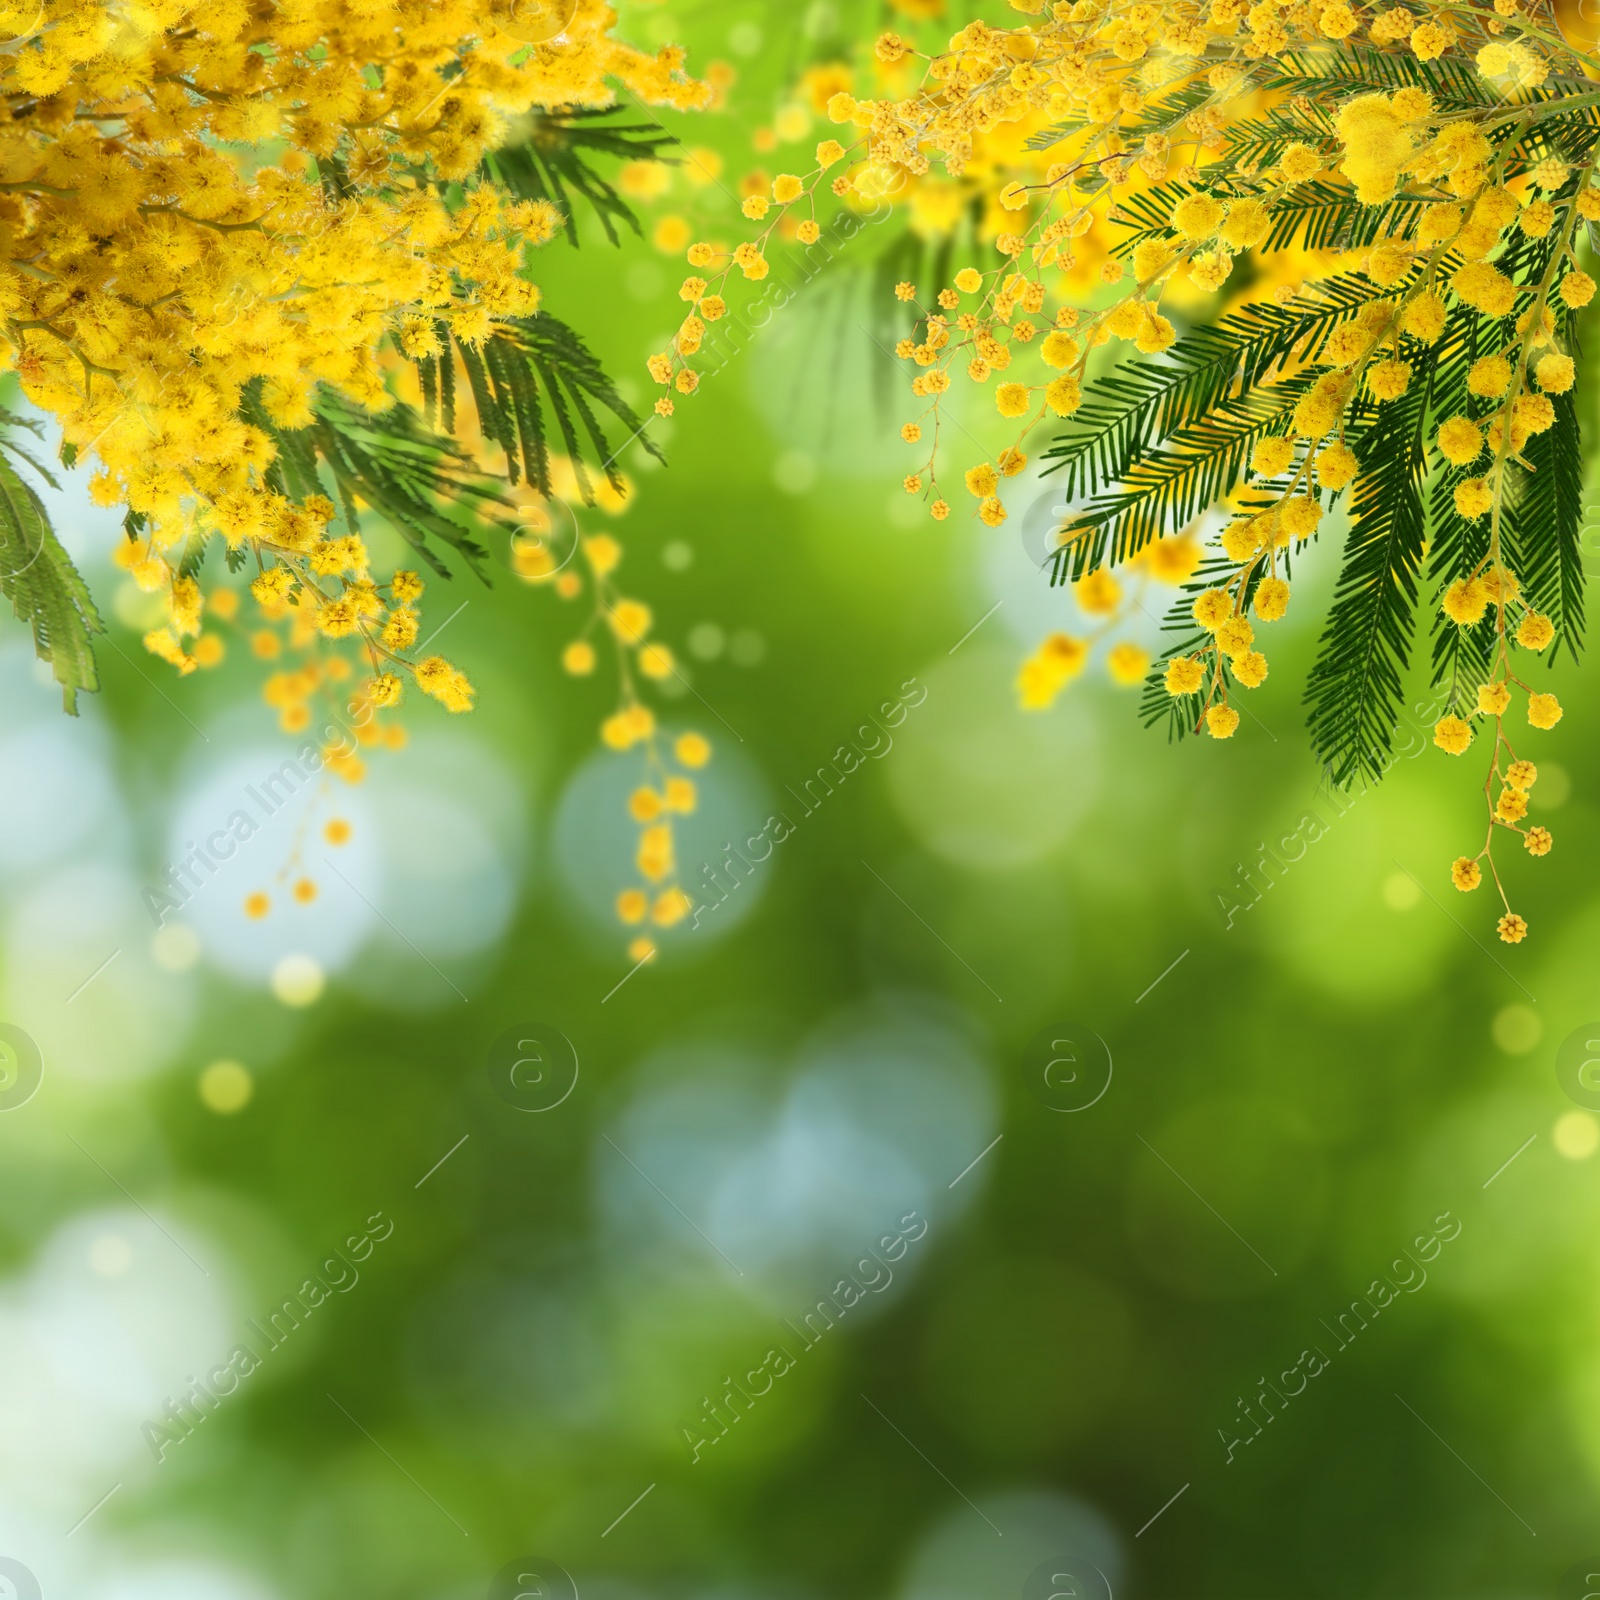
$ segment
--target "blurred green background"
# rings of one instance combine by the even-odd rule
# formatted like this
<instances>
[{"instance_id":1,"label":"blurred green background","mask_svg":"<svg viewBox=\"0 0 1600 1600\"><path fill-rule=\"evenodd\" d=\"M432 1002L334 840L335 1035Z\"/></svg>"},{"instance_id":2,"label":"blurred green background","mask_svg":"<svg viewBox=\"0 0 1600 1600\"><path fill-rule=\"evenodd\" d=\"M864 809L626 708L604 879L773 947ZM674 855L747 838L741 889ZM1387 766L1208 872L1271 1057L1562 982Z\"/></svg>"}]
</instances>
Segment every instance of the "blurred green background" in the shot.
<instances>
[{"instance_id":1,"label":"blurred green background","mask_svg":"<svg viewBox=\"0 0 1600 1600\"><path fill-rule=\"evenodd\" d=\"M638 491L625 515L581 514L625 541L624 588L651 604L691 683L662 713L716 746L679 852L689 880L781 810L794 829L695 930L633 976L608 909L633 847L621 805L638 772L596 742L610 689L558 672L574 609L510 576L435 586L431 604L481 694L472 718L411 713L412 743L357 789L297 801L156 935L140 892L295 749L258 697L262 667L237 646L223 669L178 682L137 649L137 602L105 559L116 527L70 489L59 519L114 623L100 697L70 723L14 624L1 633L0 1016L39 1043L43 1086L0 1120L0 1550L54 1600L451 1600L536 1593L599 1600L1000 1600L1062 1596L1539 1598L1600 1547L1600 1122L1561 1089L1600 1017L1600 765L1593 753L1600 698L1569 665L1553 673L1567 716L1537 743L1532 815L1557 835L1547 861L1502 852L1528 942L1501 947L1486 894L1456 895L1447 868L1481 828L1477 757L1401 759L1379 790L1336 798L1319 789L1299 717L1332 551L1312 554L1239 738L1167 748L1095 669L1043 716L1015 709L1017 664L1072 608L1029 558L1040 479L1020 478L1005 528L908 516L898 412L875 391L870 268L900 224L865 234L658 433L670 465L624 456ZM724 156L731 189L798 69L878 25L865 14L716 3L625 12L623 35L735 64L728 114L669 123ZM587 233L541 259L547 300L648 403L643 360L675 327L681 256ZM495 1092L488 1063L533 1034L570 1041L579 1069L528 1111ZM318 902L246 924L239 899L271 879L303 820ZM815 771L897 696L909 709L820 805ZM681 205L734 236L732 195L675 177L645 226ZM200 1421L186 1395L245 1343L261 1362ZM265 1320L316 1273L329 1292L292 1330ZM337 814L355 829L337 858L315 830ZM1585 367L1584 420L1600 434L1594 366Z\"/></svg>"}]
</instances>

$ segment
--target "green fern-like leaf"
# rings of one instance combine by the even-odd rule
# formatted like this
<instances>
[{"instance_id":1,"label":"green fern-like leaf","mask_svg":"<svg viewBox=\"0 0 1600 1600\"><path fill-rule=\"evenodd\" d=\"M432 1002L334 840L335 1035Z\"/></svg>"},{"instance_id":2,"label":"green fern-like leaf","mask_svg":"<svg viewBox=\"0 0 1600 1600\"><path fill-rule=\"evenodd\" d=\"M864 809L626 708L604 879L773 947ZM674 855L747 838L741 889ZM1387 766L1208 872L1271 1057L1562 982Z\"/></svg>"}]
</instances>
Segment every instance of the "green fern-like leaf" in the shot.
<instances>
[{"instance_id":1,"label":"green fern-like leaf","mask_svg":"<svg viewBox=\"0 0 1600 1600\"><path fill-rule=\"evenodd\" d=\"M520 200L547 199L562 212L567 239L575 246L579 243L575 197L591 207L612 245L620 244L618 223L641 234L639 220L616 188L595 163L596 156L623 161L664 159L662 151L678 144L677 139L653 122L627 122L625 108L564 108L531 115L525 137L486 155L481 173Z\"/></svg>"},{"instance_id":2,"label":"green fern-like leaf","mask_svg":"<svg viewBox=\"0 0 1600 1600\"><path fill-rule=\"evenodd\" d=\"M304 429L282 430L271 423L253 390L246 391L241 408L249 420L271 433L279 452L267 473L269 486L298 502L334 489L349 527L357 526L357 500L396 529L431 570L446 578L451 573L436 546L454 551L479 578L488 581L481 565L488 553L473 535L478 526L512 504L503 491L454 440L434 432L417 412L400 402L381 413L368 413L325 387L313 398L314 422Z\"/></svg>"},{"instance_id":3,"label":"green fern-like leaf","mask_svg":"<svg viewBox=\"0 0 1600 1600\"><path fill-rule=\"evenodd\" d=\"M484 436L505 450L508 476L514 484L524 477L545 495L550 495L551 420L561 446L573 464L583 495L592 502L591 469L602 473L616 489L624 482L616 460L633 439L659 459L661 452L587 346L569 326L546 313L535 317L501 320L481 349L457 344L445 323L436 325L445 354L418 362L428 420L439 414L445 430L454 429L454 358L459 354ZM613 444L600 414L606 413L623 427L625 436Z\"/></svg>"},{"instance_id":4,"label":"green fern-like leaf","mask_svg":"<svg viewBox=\"0 0 1600 1600\"><path fill-rule=\"evenodd\" d=\"M0 587L18 619L30 625L38 658L50 663L54 677L62 689L65 711L76 715L78 690L95 691L99 685L91 635L105 631L84 581L54 533L41 500L4 457L0 455Z\"/></svg>"},{"instance_id":5,"label":"green fern-like leaf","mask_svg":"<svg viewBox=\"0 0 1600 1600\"><path fill-rule=\"evenodd\" d=\"M1360 777L1382 778L1403 703L1402 682L1415 630L1418 593L1428 526L1422 487L1428 471L1426 449L1434 355L1417 356L1408 390L1398 399L1379 406L1358 402L1351 410L1345 439L1361 461L1382 465L1359 478L1351 503L1352 526L1318 656L1307 682L1308 723L1316 755L1334 784L1345 785Z\"/></svg>"},{"instance_id":6,"label":"green fern-like leaf","mask_svg":"<svg viewBox=\"0 0 1600 1600\"><path fill-rule=\"evenodd\" d=\"M1274 429L1310 381L1306 375L1272 382L1272 370L1323 339L1333 327L1382 292L1364 276L1342 275L1319 284L1317 298L1247 306L1210 326L1193 329L1159 360L1124 362L1095 384L1069 428L1044 455L1067 505L1091 497L1072 520L1089 531L1072 546L1070 574L1064 556L1057 557L1054 582L1107 558L1124 561L1152 539L1176 530L1237 483L1254 439Z\"/></svg>"}]
</instances>

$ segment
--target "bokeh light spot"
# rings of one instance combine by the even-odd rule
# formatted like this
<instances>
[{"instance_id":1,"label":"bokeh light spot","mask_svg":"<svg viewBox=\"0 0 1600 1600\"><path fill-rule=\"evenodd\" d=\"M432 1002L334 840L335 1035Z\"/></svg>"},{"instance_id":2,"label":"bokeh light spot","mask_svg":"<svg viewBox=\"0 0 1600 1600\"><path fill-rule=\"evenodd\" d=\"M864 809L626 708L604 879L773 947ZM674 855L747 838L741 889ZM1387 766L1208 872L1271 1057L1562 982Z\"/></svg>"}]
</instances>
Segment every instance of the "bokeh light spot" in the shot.
<instances>
[{"instance_id":1,"label":"bokeh light spot","mask_svg":"<svg viewBox=\"0 0 1600 1600\"><path fill-rule=\"evenodd\" d=\"M714 660L721 655L725 645L725 635L723 629L714 622L704 622L695 625L688 634L688 648L696 658L708 661Z\"/></svg>"},{"instance_id":2,"label":"bokeh light spot","mask_svg":"<svg viewBox=\"0 0 1600 1600\"><path fill-rule=\"evenodd\" d=\"M199 938L191 928L182 924L169 924L159 929L151 940L151 955L156 965L168 972L181 972L191 969L198 961L201 950Z\"/></svg>"},{"instance_id":3,"label":"bokeh light spot","mask_svg":"<svg viewBox=\"0 0 1600 1600\"><path fill-rule=\"evenodd\" d=\"M313 958L302 954L290 954L281 958L274 968L271 979L272 992L283 1004L293 1007L304 1007L313 1004L322 994L325 984L324 970Z\"/></svg>"},{"instance_id":4,"label":"bokeh light spot","mask_svg":"<svg viewBox=\"0 0 1600 1600\"><path fill-rule=\"evenodd\" d=\"M1589 1112L1574 1109L1558 1118L1553 1128L1552 1137L1558 1151L1565 1158L1575 1161L1587 1159L1600 1145L1600 1122Z\"/></svg>"},{"instance_id":5,"label":"bokeh light spot","mask_svg":"<svg viewBox=\"0 0 1600 1600\"><path fill-rule=\"evenodd\" d=\"M1388 876L1383 883L1382 894L1385 904L1395 911L1407 911L1412 909L1420 902L1421 893L1414 879L1404 872L1397 872Z\"/></svg>"},{"instance_id":6,"label":"bokeh light spot","mask_svg":"<svg viewBox=\"0 0 1600 1600\"><path fill-rule=\"evenodd\" d=\"M792 450L780 455L773 468L773 479L776 485L787 494L803 494L816 481L817 469L814 460L804 452Z\"/></svg>"},{"instance_id":7,"label":"bokeh light spot","mask_svg":"<svg viewBox=\"0 0 1600 1600\"><path fill-rule=\"evenodd\" d=\"M1527 1054L1537 1046L1543 1035L1543 1024L1537 1013L1528 1005L1514 1002L1498 1011L1491 1024L1491 1034L1496 1045L1507 1054L1518 1055Z\"/></svg>"},{"instance_id":8,"label":"bokeh light spot","mask_svg":"<svg viewBox=\"0 0 1600 1600\"><path fill-rule=\"evenodd\" d=\"M1572 791L1572 781L1567 769L1557 763L1542 760L1537 763L1539 774L1538 782L1530 797L1531 809L1542 811L1557 810L1566 803Z\"/></svg>"},{"instance_id":9,"label":"bokeh light spot","mask_svg":"<svg viewBox=\"0 0 1600 1600\"><path fill-rule=\"evenodd\" d=\"M125 1274L132 1263L133 1253L128 1240L121 1233L106 1233L98 1236L92 1241L89 1251L89 1266L98 1277L105 1279L117 1279Z\"/></svg>"},{"instance_id":10,"label":"bokeh light spot","mask_svg":"<svg viewBox=\"0 0 1600 1600\"><path fill-rule=\"evenodd\" d=\"M198 1090L202 1103L210 1110L220 1115L231 1115L243 1109L253 1096L253 1078L248 1069L236 1060L223 1059L208 1065L199 1076Z\"/></svg>"}]
</instances>

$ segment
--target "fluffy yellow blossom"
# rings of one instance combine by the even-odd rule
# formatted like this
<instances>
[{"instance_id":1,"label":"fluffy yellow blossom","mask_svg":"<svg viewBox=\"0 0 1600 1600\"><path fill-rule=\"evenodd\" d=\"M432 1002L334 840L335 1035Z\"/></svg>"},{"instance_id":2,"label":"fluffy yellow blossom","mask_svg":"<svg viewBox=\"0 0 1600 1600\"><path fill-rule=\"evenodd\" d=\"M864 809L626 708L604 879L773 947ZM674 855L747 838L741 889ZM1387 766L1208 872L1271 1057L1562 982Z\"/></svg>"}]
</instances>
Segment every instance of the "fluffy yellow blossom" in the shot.
<instances>
[{"instance_id":1,"label":"fluffy yellow blossom","mask_svg":"<svg viewBox=\"0 0 1600 1600\"><path fill-rule=\"evenodd\" d=\"M1374 364L1368 369L1367 377L1368 386L1375 399L1382 401L1392 400L1404 394L1408 386L1412 370L1411 364L1397 360L1388 360Z\"/></svg>"},{"instance_id":2,"label":"fluffy yellow blossom","mask_svg":"<svg viewBox=\"0 0 1600 1600\"><path fill-rule=\"evenodd\" d=\"M1253 471L1262 477L1276 477L1288 468L1295 455L1295 441L1289 438L1269 437L1259 441L1252 452L1251 465Z\"/></svg>"},{"instance_id":3,"label":"fluffy yellow blossom","mask_svg":"<svg viewBox=\"0 0 1600 1600\"><path fill-rule=\"evenodd\" d=\"M1204 679L1204 664L1198 657L1180 656L1172 659L1168 664L1164 678L1165 686L1169 694L1175 697L1192 694L1198 691Z\"/></svg>"},{"instance_id":4,"label":"fluffy yellow blossom","mask_svg":"<svg viewBox=\"0 0 1600 1600\"><path fill-rule=\"evenodd\" d=\"M1081 386L1078 379L1072 375L1064 373L1050 382L1046 388L1045 397L1048 407L1058 415L1069 415L1076 411L1081 404L1082 395Z\"/></svg>"},{"instance_id":5,"label":"fluffy yellow blossom","mask_svg":"<svg viewBox=\"0 0 1600 1600\"><path fill-rule=\"evenodd\" d=\"M1215 633L1233 613L1233 602L1226 590L1212 588L1204 591L1193 601L1192 612L1195 620L1203 629Z\"/></svg>"},{"instance_id":6,"label":"fluffy yellow blossom","mask_svg":"<svg viewBox=\"0 0 1600 1600\"><path fill-rule=\"evenodd\" d=\"M1551 694L1535 692L1528 696L1527 717L1530 725L1537 729L1546 730L1553 728L1563 715L1563 710L1555 696Z\"/></svg>"},{"instance_id":7,"label":"fluffy yellow blossom","mask_svg":"<svg viewBox=\"0 0 1600 1600\"><path fill-rule=\"evenodd\" d=\"M1503 681L1490 684L1483 684L1478 687L1476 697L1478 711L1483 714L1497 716L1504 712L1510 701L1510 692L1508 687Z\"/></svg>"},{"instance_id":8,"label":"fluffy yellow blossom","mask_svg":"<svg viewBox=\"0 0 1600 1600\"><path fill-rule=\"evenodd\" d=\"M1205 722L1208 733L1215 739L1226 739L1232 737L1240 723L1240 713L1230 706L1220 704L1209 707L1205 714Z\"/></svg>"},{"instance_id":9,"label":"fluffy yellow blossom","mask_svg":"<svg viewBox=\"0 0 1600 1600\"><path fill-rule=\"evenodd\" d=\"M1502 354L1480 358L1471 364L1468 374L1468 389L1471 394L1484 398L1497 398L1505 393L1510 384L1512 375L1510 364Z\"/></svg>"},{"instance_id":10,"label":"fluffy yellow blossom","mask_svg":"<svg viewBox=\"0 0 1600 1600\"><path fill-rule=\"evenodd\" d=\"M1588 304L1595 292L1595 281L1590 275L1582 271L1574 269L1565 274L1558 288L1559 297L1569 307L1580 308Z\"/></svg>"},{"instance_id":11,"label":"fluffy yellow blossom","mask_svg":"<svg viewBox=\"0 0 1600 1600\"><path fill-rule=\"evenodd\" d=\"M1483 449L1483 435L1468 417L1458 416L1448 420L1440 426L1436 438L1438 448L1448 461L1456 465L1466 465L1476 459Z\"/></svg>"},{"instance_id":12,"label":"fluffy yellow blossom","mask_svg":"<svg viewBox=\"0 0 1600 1600\"><path fill-rule=\"evenodd\" d=\"M1443 331L1447 316L1445 304L1441 297L1431 291L1424 291L1416 296L1406 307L1401 318L1401 326L1405 332L1426 343L1434 343Z\"/></svg>"},{"instance_id":13,"label":"fluffy yellow blossom","mask_svg":"<svg viewBox=\"0 0 1600 1600\"><path fill-rule=\"evenodd\" d=\"M1563 393L1572 388L1575 375L1575 363L1569 355L1552 353L1541 357L1536 366L1535 375L1539 387L1548 393Z\"/></svg>"},{"instance_id":14,"label":"fluffy yellow blossom","mask_svg":"<svg viewBox=\"0 0 1600 1600\"><path fill-rule=\"evenodd\" d=\"M1522 619L1518 626L1516 637L1519 644L1536 652L1544 650L1554 639L1554 625L1548 617L1529 611Z\"/></svg>"},{"instance_id":15,"label":"fluffy yellow blossom","mask_svg":"<svg viewBox=\"0 0 1600 1600\"><path fill-rule=\"evenodd\" d=\"M1290 596L1290 584L1281 578L1269 576L1261 581L1257 587L1254 598L1254 609L1260 619L1268 622L1281 619L1286 613Z\"/></svg>"},{"instance_id":16,"label":"fluffy yellow blossom","mask_svg":"<svg viewBox=\"0 0 1600 1600\"><path fill-rule=\"evenodd\" d=\"M1171 220L1173 228L1189 239L1200 240L1214 236L1221 227L1225 216L1223 204L1209 195L1193 194L1180 201L1175 208Z\"/></svg>"},{"instance_id":17,"label":"fluffy yellow blossom","mask_svg":"<svg viewBox=\"0 0 1600 1600\"><path fill-rule=\"evenodd\" d=\"M1031 409L1031 399L1028 388L1024 383L1008 382L999 385L996 391L996 406L1001 416L1013 419L1024 415Z\"/></svg>"},{"instance_id":18,"label":"fluffy yellow blossom","mask_svg":"<svg viewBox=\"0 0 1600 1600\"><path fill-rule=\"evenodd\" d=\"M1359 470L1359 463L1353 452L1340 443L1321 450L1316 457L1316 467L1317 479L1321 486L1331 491L1340 490L1353 481Z\"/></svg>"},{"instance_id":19,"label":"fluffy yellow blossom","mask_svg":"<svg viewBox=\"0 0 1600 1600\"><path fill-rule=\"evenodd\" d=\"M1357 198L1365 204L1380 204L1395 194L1400 170L1415 150L1415 139L1410 129L1383 94L1369 94L1350 101L1340 111L1334 127L1344 149L1340 170L1355 186Z\"/></svg>"},{"instance_id":20,"label":"fluffy yellow blossom","mask_svg":"<svg viewBox=\"0 0 1600 1600\"><path fill-rule=\"evenodd\" d=\"M1250 688L1259 687L1265 680L1268 674L1268 664L1265 656L1258 651L1250 650L1234 656L1231 663L1233 675L1240 684Z\"/></svg>"},{"instance_id":21,"label":"fluffy yellow blossom","mask_svg":"<svg viewBox=\"0 0 1600 1600\"><path fill-rule=\"evenodd\" d=\"M1317 499L1300 494L1284 501L1280 509L1280 526L1286 536L1299 539L1309 538L1317 529L1322 515L1322 508Z\"/></svg>"},{"instance_id":22,"label":"fluffy yellow blossom","mask_svg":"<svg viewBox=\"0 0 1600 1600\"><path fill-rule=\"evenodd\" d=\"M1218 649L1231 657L1248 651L1254 639L1253 627L1244 616L1229 616L1218 627L1215 634Z\"/></svg>"},{"instance_id":23,"label":"fluffy yellow blossom","mask_svg":"<svg viewBox=\"0 0 1600 1600\"><path fill-rule=\"evenodd\" d=\"M1528 798L1525 792L1509 786L1502 790L1495 803L1495 815L1502 822L1512 823L1521 819L1527 814Z\"/></svg>"},{"instance_id":24,"label":"fluffy yellow blossom","mask_svg":"<svg viewBox=\"0 0 1600 1600\"><path fill-rule=\"evenodd\" d=\"M1512 281L1490 263L1478 261L1467 263L1457 269L1451 279L1451 286L1460 299L1487 316L1502 317L1510 312L1515 302L1515 290Z\"/></svg>"},{"instance_id":25,"label":"fluffy yellow blossom","mask_svg":"<svg viewBox=\"0 0 1600 1600\"><path fill-rule=\"evenodd\" d=\"M1486 585L1476 578L1457 580L1447 587L1442 600L1442 609L1456 624L1469 626L1481 620L1490 602L1490 596Z\"/></svg>"}]
</instances>

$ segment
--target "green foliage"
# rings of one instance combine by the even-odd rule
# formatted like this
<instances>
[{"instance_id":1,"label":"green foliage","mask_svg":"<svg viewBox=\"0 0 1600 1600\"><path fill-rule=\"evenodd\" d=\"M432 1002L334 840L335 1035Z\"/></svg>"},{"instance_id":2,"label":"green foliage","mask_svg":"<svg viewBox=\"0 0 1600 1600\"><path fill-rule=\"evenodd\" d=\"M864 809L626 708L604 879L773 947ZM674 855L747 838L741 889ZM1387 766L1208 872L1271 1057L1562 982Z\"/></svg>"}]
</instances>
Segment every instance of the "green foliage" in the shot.
<instances>
[{"instance_id":1,"label":"green foliage","mask_svg":"<svg viewBox=\"0 0 1600 1600\"><path fill-rule=\"evenodd\" d=\"M314 421L304 429L280 429L262 406L258 381L241 396L241 416L271 436L277 453L265 476L269 488L297 502L332 492L350 529L358 527L358 506L391 525L435 574L451 576L445 555L451 551L485 583L487 551L480 537L487 525L511 533L514 504L503 485L451 436L457 423L453 358L419 361L427 415L400 401L380 413L367 412L325 386L313 398ZM551 493L549 423L573 464L584 496L592 500L592 479L584 457L616 487L622 486L615 458L633 437L656 455L660 453L580 337L554 317L502 321L480 349L457 345L483 435L507 451L506 475L513 485L525 478L547 496ZM71 713L77 691L98 686L90 635L103 629L84 582L53 533L40 498L0 455L0 589L33 631L38 655L51 662ZM193 576L204 559L207 541L188 540L176 563L180 575ZM9 435L0 445L54 483L43 466ZM628 435L614 448L601 422L603 411L627 427ZM0 425L38 430L31 420L0 410ZM130 538L142 537L145 519L131 512L124 525ZM241 570L247 555L243 548L226 554L230 571ZM444 433L433 427L442 411Z\"/></svg>"},{"instance_id":2,"label":"green foliage","mask_svg":"<svg viewBox=\"0 0 1600 1600\"><path fill-rule=\"evenodd\" d=\"M292 431L275 428L253 392L247 392L241 407L249 420L271 433L279 451L267 474L268 486L298 502L326 492L331 481L351 530L357 526L357 499L394 527L433 571L447 577L450 571L433 546L439 543L456 552L481 579L486 550L472 536L474 522L511 502L454 440L435 433L411 407L398 403L383 413L368 413L324 387L314 399L315 421L307 428Z\"/></svg>"},{"instance_id":3,"label":"green foliage","mask_svg":"<svg viewBox=\"0 0 1600 1600\"><path fill-rule=\"evenodd\" d=\"M1442 110L1499 109L1508 104L1532 103L1552 96L1544 91L1521 91L1507 98L1464 58L1453 55L1426 62L1409 52L1393 52L1347 41L1316 53L1290 52L1274 59L1275 72L1262 83L1264 89L1296 94L1310 101L1346 102L1353 90L1390 93L1406 86L1426 89Z\"/></svg>"},{"instance_id":4,"label":"green foliage","mask_svg":"<svg viewBox=\"0 0 1600 1600\"><path fill-rule=\"evenodd\" d=\"M1491 518L1464 519L1456 509L1455 488L1488 469L1489 457L1453 468L1433 448L1439 424L1460 415L1485 423L1497 407L1468 394L1467 371L1480 356L1521 349L1519 322L1540 284L1554 281L1558 237L1511 232L1494 262L1519 288L1514 311L1496 322L1456 302L1436 343L1408 342L1402 356L1412 370L1405 394L1381 405L1360 385L1346 407L1341 436L1361 462L1335 591L1307 688L1308 725L1317 758L1336 785L1379 778L1388 767L1419 622L1426 613L1432 628L1431 677L1450 703L1471 705L1498 643L1495 613L1464 629L1443 616L1438 602L1445 585L1480 570L1491 548ZM1158 358L1123 360L1099 380L1044 458L1057 473L1076 537L1054 556L1052 582L1063 583L1103 563L1120 563L1232 496L1245 511L1270 503L1262 489L1241 492L1256 439L1290 431L1289 412L1320 370L1315 361L1328 334L1370 301L1400 296L1414 279L1385 290L1360 273L1322 281L1287 305L1255 304L1191 331ZM1500 558L1518 578L1524 600L1556 626L1553 661L1563 649L1576 657L1583 633L1582 517L1583 449L1574 394L1551 396L1556 422L1510 457L1499 520ZM1363 207L1332 184L1312 183L1277 212L1269 249L1300 243L1353 247L1412 232L1419 201L1402 194L1386 206ZM1207 644L1190 613L1195 593L1238 575L1235 562L1209 559L1172 608L1164 627L1172 642L1147 681L1142 714L1179 737L1193 729L1202 700L1166 695L1164 663ZM1185 187L1166 184L1122 203L1118 215L1141 237L1167 237L1166 220ZM1469 100L1483 92L1467 74L1384 57L1394 78ZM1337 61L1322 82L1311 82L1292 60L1280 83L1347 92L1350 79ZM1573 317L1555 300L1555 347L1577 355ZM1521 168L1555 145L1559 133L1526 142L1506 169ZM1249 137L1288 137L1269 113ZM1445 289L1460 259L1448 255L1439 263L1438 287Z\"/></svg>"},{"instance_id":5,"label":"green foliage","mask_svg":"<svg viewBox=\"0 0 1600 1600\"><path fill-rule=\"evenodd\" d=\"M1088 532L1053 560L1052 583L1060 583L1106 560L1122 563L1164 532L1174 532L1235 487L1243 475L1251 447L1263 433L1277 431L1311 379L1305 375L1274 382L1271 373L1305 342L1317 342L1350 314L1383 292L1361 275L1344 275L1319 283L1317 299L1302 297L1285 306L1257 303L1189 332L1160 359L1124 361L1093 386L1069 427L1044 454L1048 472L1061 472L1061 494L1067 502L1090 497L1072 520Z\"/></svg>"},{"instance_id":6,"label":"green foliage","mask_svg":"<svg viewBox=\"0 0 1600 1600\"><path fill-rule=\"evenodd\" d=\"M51 527L45 507L32 487L22 479L5 455L0 455L0 590L10 602L16 617L30 626L37 655L51 665L55 679L62 686L64 709L75 716L78 690L96 691L98 679L91 635L105 631L85 584ZM54 487L54 479L11 437L0 440L6 451L30 463ZM0 424L38 429L30 420L0 411Z\"/></svg>"},{"instance_id":7,"label":"green foliage","mask_svg":"<svg viewBox=\"0 0 1600 1600\"><path fill-rule=\"evenodd\" d=\"M574 196L590 205L613 245L620 244L617 223L641 233L639 221L616 188L595 163L596 156L621 160L664 160L661 152L679 141L654 122L628 122L626 107L568 108L530 115L525 139L487 154L480 169L484 177L521 200L547 199L562 212L567 239L575 246L579 243Z\"/></svg>"},{"instance_id":8,"label":"green foliage","mask_svg":"<svg viewBox=\"0 0 1600 1600\"><path fill-rule=\"evenodd\" d=\"M1436 350L1414 352L1412 380L1403 397L1385 404L1353 404L1345 440L1363 463L1382 463L1381 470L1364 472L1356 481L1351 504L1351 531L1316 661L1307 683L1308 724L1316 754L1333 784L1344 785L1361 776L1382 777L1403 702L1402 680L1415 630L1419 584L1428 525L1422 488L1429 469L1426 451Z\"/></svg>"},{"instance_id":9,"label":"green foliage","mask_svg":"<svg viewBox=\"0 0 1600 1600\"><path fill-rule=\"evenodd\" d=\"M1555 623L1556 636L1550 655L1552 665L1564 646L1576 661L1584 627L1584 576L1580 544L1583 476L1582 444L1574 392L1554 396L1555 426L1530 440L1523 453L1531 470L1514 480L1515 491L1507 508L1504 530L1509 563L1520 579L1528 603Z\"/></svg>"},{"instance_id":10,"label":"green foliage","mask_svg":"<svg viewBox=\"0 0 1600 1600\"><path fill-rule=\"evenodd\" d=\"M483 435L505 450L508 477L514 485L524 477L544 495L551 494L549 413L586 499L592 503L592 486L585 455L616 489L623 485L616 458L632 439L660 460L660 451L584 342L569 326L546 314L497 322L492 336L479 348L455 342L448 323L435 324L443 354L417 361L428 423L438 417L446 434L456 426L456 387L452 354L460 356ZM613 447L600 417L606 411L627 430L626 437Z\"/></svg>"}]
</instances>

